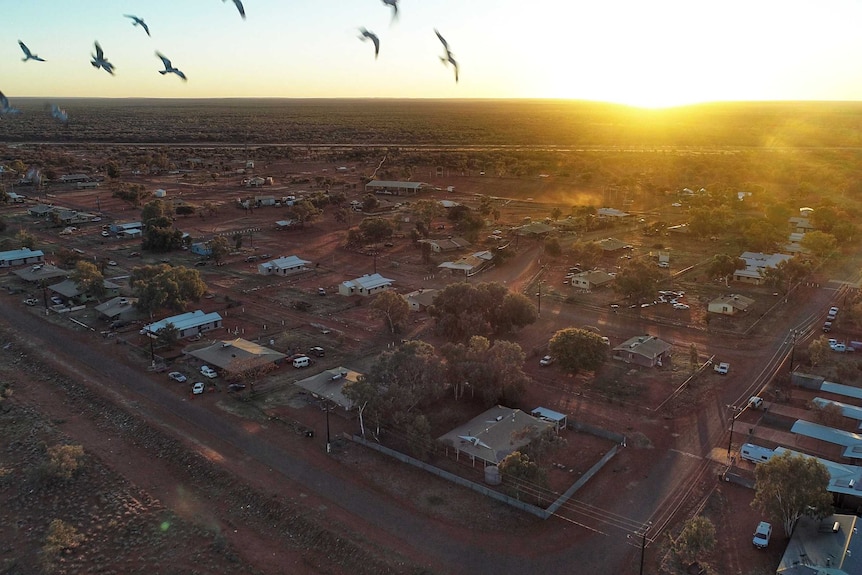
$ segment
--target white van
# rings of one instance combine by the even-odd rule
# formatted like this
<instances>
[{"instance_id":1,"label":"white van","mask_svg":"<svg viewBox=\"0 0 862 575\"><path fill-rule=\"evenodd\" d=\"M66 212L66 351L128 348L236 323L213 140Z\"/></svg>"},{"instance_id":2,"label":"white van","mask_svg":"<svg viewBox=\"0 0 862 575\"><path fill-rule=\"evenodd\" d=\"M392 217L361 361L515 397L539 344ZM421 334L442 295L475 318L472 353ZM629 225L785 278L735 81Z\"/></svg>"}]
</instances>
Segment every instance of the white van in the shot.
<instances>
[{"instance_id":1,"label":"white van","mask_svg":"<svg viewBox=\"0 0 862 575\"><path fill-rule=\"evenodd\" d=\"M306 356L301 357L293 359L293 368L302 368L310 366L310 358Z\"/></svg>"}]
</instances>

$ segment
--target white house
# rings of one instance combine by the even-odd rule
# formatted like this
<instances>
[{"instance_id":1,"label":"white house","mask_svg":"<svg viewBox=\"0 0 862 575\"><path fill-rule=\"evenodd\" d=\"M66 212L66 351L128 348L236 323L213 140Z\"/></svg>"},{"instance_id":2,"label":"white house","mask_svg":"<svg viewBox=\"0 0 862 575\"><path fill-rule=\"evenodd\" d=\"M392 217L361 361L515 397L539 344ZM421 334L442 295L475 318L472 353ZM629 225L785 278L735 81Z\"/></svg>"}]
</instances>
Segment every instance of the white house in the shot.
<instances>
[{"instance_id":1,"label":"white house","mask_svg":"<svg viewBox=\"0 0 862 575\"><path fill-rule=\"evenodd\" d=\"M32 264L39 264L44 262L44 254L42 250L31 250L28 248L22 248L22 249L0 252L0 267L9 267Z\"/></svg>"},{"instance_id":2,"label":"white house","mask_svg":"<svg viewBox=\"0 0 862 575\"><path fill-rule=\"evenodd\" d=\"M405 195L415 195L423 188L429 184L419 182L387 181L373 180L367 183L364 190L369 193L380 193L388 195L394 195L398 196Z\"/></svg>"},{"instance_id":3,"label":"white house","mask_svg":"<svg viewBox=\"0 0 862 575\"><path fill-rule=\"evenodd\" d=\"M591 290L604 285L614 280L614 276L602 270L590 270L576 274L576 275L571 278L571 283L572 287L579 289Z\"/></svg>"},{"instance_id":4,"label":"white house","mask_svg":"<svg viewBox=\"0 0 862 575\"><path fill-rule=\"evenodd\" d=\"M223 327L222 322L222 318L217 312L205 313L199 309L193 312L189 312L166 318L154 323L144 326L140 333L151 337L155 337L158 331L170 324L176 329L179 338L185 338L215 329Z\"/></svg>"},{"instance_id":5,"label":"white house","mask_svg":"<svg viewBox=\"0 0 862 575\"><path fill-rule=\"evenodd\" d=\"M339 294L347 296L355 295L370 296L387 290L391 288L393 280L385 278L378 273L366 274L353 280L349 280L342 282L339 286Z\"/></svg>"},{"instance_id":6,"label":"white house","mask_svg":"<svg viewBox=\"0 0 862 575\"><path fill-rule=\"evenodd\" d=\"M619 210L615 208L599 208L595 211L597 216L602 219L622 219L629 216L630 214L626 212Z\"/></svg>"},{"instance_id":7,"label":"white house","mask_svg":"<svg viewBox=\"0 0 862 575\"><path fill-rule=\"evenodd\" d=\"M717 297L708 303L708 312L729 315L734 315L740 311L745 312L754 303L753 299L743 296L735 294L730 294Z\"/></svg>"},{"instance_id":8,"label":"white house","mask_svg":"<svg viewBox=\"0 0 862 575\"><path fill-rule=\"evenodd\" d=\"M401 296L407 301L411 311L423 311L433 303L433 299L440 291L436 289L426 289L420 288L420 289Z\"/></svg>"},{"instance_id":9,"label":"white house","mask_svg":"<svg viewBox=\"0 0 862 575\"><path fill-rule=\"evenodd\" d=\"M258 273L261 275L289 275L307 269L305 266L311 262L301 259L294 255L286 257L281 257L258 265Z\"/></svg>"}]
</instances>

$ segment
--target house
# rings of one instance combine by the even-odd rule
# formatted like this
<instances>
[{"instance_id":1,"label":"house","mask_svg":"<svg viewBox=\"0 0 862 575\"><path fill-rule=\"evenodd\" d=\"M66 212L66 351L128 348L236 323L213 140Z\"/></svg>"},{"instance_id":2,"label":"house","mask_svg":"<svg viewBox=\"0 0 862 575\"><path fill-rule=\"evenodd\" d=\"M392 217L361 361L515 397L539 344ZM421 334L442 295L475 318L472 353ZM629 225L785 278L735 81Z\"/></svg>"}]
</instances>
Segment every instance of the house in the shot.
<instances>
[{"instance_id":1,"label":"house","mask_svg":"<svg viewBox=\"0 0 862 575\"><path fill-rule=\"evenodd\" d=\"M254 196L254 202L257 207L268 206L275 206L276 202L276 198L273 196Z\"/></svg>"},{"instance_id":2,"label":"house","mask_svg":"<svg viewBox=\"0 0 862 575\"><path fill-rule=\"evenodd\" d=\"M601 219L608 219L621 220L625 218L630 216L630 214L622 211L615 208L598 208L596 211L596 215Z\"/></svg>"},{"instance_id":3,"label":"house","mask_svg":"<svg viewBox=\"0 0 862 575\"><path fill-rule=\"evenodd\" d=\"M795 217L790 217L788 220L791 228L793 232L799 233L803 234L816 229L814 225L810 221L808 217L797 216Z\"/></svg>"},{"instance_id":4,"label":"house","mask_svg":"<svg viewBox=\"0 0 862 575\"><path fill-rule=\"evenodd\" d=\"M70 183L87 182L90 180L90 176L86 174L80 173L70 174L60 176L60 183Z\"/></svg>"},{"instance_id":5,"label":"house","mask_svg":"<svg viewBox=\"0 0 862 575\"><path fill-rule=\"evenodd\" d=\"M102 317L109 321L122 320L128 321L137 318L139 313L135 306L139 298L130 298L117 296L98 305L94 308Z\"/></svg>"},{"instance_id":6,"label":"house","mask_svg":"<svg viewBox=\"0 0 862 575\"><path fill-rule=\"evenodd\" d=\"M776 571L777 575L853 575L862 573L862 536L859 532L862 521L854 515L836 514L824 519L818 519L803 515L798 521Z\"/></svg>"},{"instance_id":7,"label":"house","mask_svg":"<svg viewBox=\"0 0 862 575\"><path fill-rule=\"evenodd\" d=\"M118 235L128 235L128 233L134 230L142 230L142 223L138 221L139 222L116 223L110 225L110 231Z\"/></svg>"},{"instance_id":8,"label":"house","mask_svg":"<svg viewBox=\"0 0 862 575\"><path fill-rule=\"evenodd\" d=\"M407 301L411 311L423 311L433 304L433 299L440 291L436 289L426 289L420 288L420 289L401 296Z\"/></svg>"},{"instance_id":9,"label":"house","mask_svg":"<svg viewBox=\"0 0 862 575\"><path fill-rule=\"evenodd\" d=\"M584 272L578 273L571 278L571 284L574 288L586 290L591 290L607 284L616 278L603 270L589 270Z\"/></svg>"},{"instance_id":10,"label":"house","mask_svg":"<svg viewBox=\"0 0 862 575\"><path fill-rule=\"evenodd\" d=\"M62 269L50 264L37 264L26 267L13 271L14 274L24 281L32 283L37 283L42 281L60 278L64 278L68 276L70 272Z\"/></svg>"},{"instance_id":11,"label":"house","mask_svg":"<svg viewBox=\"0 0 862 575\"><path fill-rule=\"evenodd\" d=\"M141 334L155 337L159 330L170 324L177 330L177 334L179 338L185 338L223 327L222 322L222 318L217 312L205 313L199 309L193 312L188 312L167 318L147 325L141 330Z\"/></svg>"},{"instance_id":12,"label":"house","mask_svg":"<svg viewBox=\"0 0 862 575\"><path fill-rule=\"evenodd\" d=\"M287 355L241 338L230 340L219 341L209 346L186 352L189 355L201 360L208 365L216 367L230 373L240 373L270 364L279 364Z\"/></svg>"},{"instance_id":13,"label":"house","mask_svg":"<svg viewBox=\"0 0 862 575\"><path fill-rule=\"evenodd\" d=\"M837 504L840 508L858 508L862 503L862 467L855 465L840 463L799 452L779 446L773 450L773 454L779 456L786 452L793 456L800 456L804 458L816 460L826 468L829 474L829 481L827 485L827 491L831 493Z\"/></svg>"},{"instance_id":14,"label":"house","mask_svg":"<svg viewBox=\"0 0 862 575\"><path fill-rule=\"evenodd\" d=\"M23 203L27 197L24 195L18 194L14 192L7 192L7 196L9 200L14 203Z\"/></svg>"},{"instance_id":15,"label":"house","mask_svg":"<svg viewBox=\"0 0 862 575\"><path fill-rule=\"evenodd\" d=\"M428 186L428 184L421 182L385 181L377 180L371 180L365 186L366 193L381 193L387 195L394 195L398 196L407 195L415 195L420 192L423 188Z\"/></svg>"},{"instance_id":16,"label":"house","mask_svg":"<svg viewBox=\"0 0 862 575\"><path fill-rule=\"evenodd\" d=\"M477 273L491 264L494 257L493 253L486 250L465 256L455 261L444 262L438 265L439 268L449 269L460 274L462 272L469 276Z\"/></svg>"},{"instance_id":17,"label":"house","mask_svg":"<svg viewBox=\"0 0 862 575\"><path fill-rule=\"evenodd\" d=\"M670 357L670 352L672 345L654 336L644 335L633 337L618 346L613 348L613 359L648 367L662 366Z\"/></svg>"},{"instance_id":18,"label":"house","mask_svg":"<svg viewBox=\"0 0 862 575\"><path fill-rule=\"evenodd\" d=\"M455 237L445 239L427 239L419 240L419 243L428 244L432 252L437 253L441 253L455 251L462 249L469 248L471 244L466 239Z\"/></svg>"},{"instance_id":19,"label":"house","mask_svg":"<svg viewBox=\"0 0 862 575\"><path fill-rule=\"evenodd\" d=\"M716 313L727 315L734 315L738 312L745 312L756 301L747 297L735 294L731 294L718 297L709 302L707 312Z\"/></svg>"},{"instance_id":20,"label":"house","mask_svg":"<svg viewBox=\"0 0 862 575\"><path fill-rule=\"evenodd\" d=\"M519 410L497 405L440 437L438 441L443 444L447 452L451 449L455 452L457 458L466 457L475 465L477 461L486 466L499 464L506 456L526 446L545 435L553 433L555 424L533 416Z\"/></svg>"},{"instance_id":21,"label":"house","mask_svg":"<svg viewBox=\"0 0 862 575\"><path fill-rule=\"evenodd\" d=\"M259 264L258 267L258 273L261 275L280 275L284 276L299 272L308 269L306 266L311 261L303 260L294 255L286 257L281 257L271 261Z\"/></svg>"},{"instance_id":22,"label":"house","mask_svg":"<svg viewBox=\"0 0 862 575\"><path fill-rule=\"evenodd\" d=\"M262 186L266 184L266 179L262 177L257 176L251 178L246 181L246 185L249 187L258 187ZM274 204L264 204L267 205L275 205ZM258 204L261 205L263 204Z\"/></svg>"},{"instance_id":23,"label":"house","mask_svg":"<svg viewBox=\"0 0 862 575\"><path fill-rule=\"evenodd\" d=\"M191 244L190 249L191 253L204 257L210 257L212 254L212 250L208 243L202 242L196 242Z\"/></svg>"},{"instance_id":24,"label":"house","mask_svg":"<svg viewBox=\"0 0 862 575\"><path fill-rule=\"evenodd\" d=\"M514 232L519 236L534 237L538 237L545 236L554 231L554 227L540 222L533 222L514 228Z\"/></svg>"},{"instance_id":25,"label":"house","mask_svg":"<svg viewBox=\"0 0 862 575\"><path fill-rule=\"evenodd\" d=\"M28 214L34 217L46 217L53 210L53 206L48 205L39 203L28 208Z\"/></svg>"},{"instance_id":26,"label":"house","mask_svg":"<svg viewBox=\"0 0 862 575\"><path fill-rule=\"evenodd\" d=\"M339 286L339 294L347 296L355 295L370 296L387 290L391 288L393 280L385 278L378 273L366 274L353 280L349 280L342 282Z\"/></svg>"},{"instance_id":27,"label":"house","mask_svg":"<svg viewBox=\"0 0 862 575\"><path fill-rule=\"evenodd\" d=\"M12 267L31 264L39 264L44 263L44 254L42 250L31 250L28 248L22 248L20 249L0 252L0 268L5 267Z\"/></svg>"},{"instance_id":28,"label":"house","mask_svg":"<svg viewBox=\"0 0 862 575\"><path fill-rule=\"evenodd\" d=\"M48 287L48 289L68 301L72 301L78 303L83 303L94 298L83 293L76 282L70 279L68 279ZM117 297L119 294L119 286L108 280L102 280L106 297Z\"/></svg>"},{"instance_id":29,"label":"house","mask_svg":"<svg viewBox=\"0 0 862 575\"><path fill-rule=\"evenodd\" d=\"M326 399L345 411L349 411L353 406L352 400L348 399L343 393L344 385L357 382L364 374L341 366L333 369L326 370L297 382L294 384L310 392L314 397Z\"/></svg>"},{"instance_id":30,"label":"house","mask_svg":"<svg viewBox=\"0 0 862 575\"><path fill-rule=\"evenodd\" d=\"M763 271L767 268L774 268L783 261L791 260L792 256L778 253L768 254L757 252L743 252L739 257L746 262L746 268L734 271L733 280L737 281L759 285L763 282Z\"/></svg>"},{"instance_id":31,"label":"house","mask_svg":"<svg viewBox=\"0 0 862 575\"><path fill-rule=\"evenodd\" d=\"M277 230L281 231L290 229L298 225L299 223L298 221L290 219L291 220L280 220L275 222L275 226Z\"/></svg>"},{"instance_id":32,"label":"house","mask_svg":"<svg viewBox=\"0 0 862 575\"><path fill-rule=\"evenodd\" d=\"M805 251L801 244L804 238L804 233L797 232L793 232L788 235L788 243L783 246L783 251L788 253L793 254L801 253Z\"/></svg>"}]
</instances>

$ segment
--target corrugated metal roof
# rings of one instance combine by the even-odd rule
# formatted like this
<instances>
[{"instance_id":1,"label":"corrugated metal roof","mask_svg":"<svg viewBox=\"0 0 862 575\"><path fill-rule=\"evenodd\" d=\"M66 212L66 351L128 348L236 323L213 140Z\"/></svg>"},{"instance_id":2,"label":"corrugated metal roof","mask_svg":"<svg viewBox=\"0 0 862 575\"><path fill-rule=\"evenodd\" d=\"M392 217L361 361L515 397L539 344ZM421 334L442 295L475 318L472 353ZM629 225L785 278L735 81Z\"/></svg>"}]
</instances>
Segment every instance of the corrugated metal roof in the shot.
<instances>
[{"instance_id":1,"label":"corrugated metal roof","mask_svg":"<svg viewBox=\"0 0 862 575\"><path fill-rule=\"evenodd\" d=\"M27 248L0 252L0 261L14 260L18 259L42 256L44 257L44 254L42 250L31 250Z\"/></svg>"},{"instance_id":2,"label":"corrugated metal roof","mask_svg":"<svg viewBox=\"0 0 862 575\"><path fill-rule=\"evenodd\" d=\"M791 428L791 432L830 443L846 447L844 454L845 457L857 459L862 459L862 435L855 433L832 428L822 425L802 420L797 420Z\"/></svg>"},{"instance_id":3,"label":"corrugated metal roof","mask_svg":"<svg viewBox=\"0 0 862 575\"><path fill-rule=\"evenodd\" d=\"M178 331L180 331L209 323L215 321L221 321L222 317L217 312L205 313L201 310L197 310L192 312L188 312L174 316L166 318L148 325L142 329L142 333L148 331L153 334L157 333L161 329L165 327L168 323L172 324Z\"/></svg>"}]
</instances>

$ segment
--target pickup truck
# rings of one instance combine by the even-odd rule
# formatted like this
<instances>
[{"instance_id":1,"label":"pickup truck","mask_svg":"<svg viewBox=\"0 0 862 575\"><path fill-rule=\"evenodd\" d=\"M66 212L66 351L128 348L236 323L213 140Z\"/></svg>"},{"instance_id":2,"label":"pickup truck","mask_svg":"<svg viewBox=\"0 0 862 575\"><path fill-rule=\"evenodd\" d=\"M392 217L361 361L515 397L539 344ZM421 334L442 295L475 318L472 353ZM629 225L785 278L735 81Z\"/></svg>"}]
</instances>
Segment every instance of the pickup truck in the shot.
<instances>
[{"instance_id":1,"label":"pickup truck","mask_svg":"<svg viewBox=\"0 0 862 575\"><path fill-rule=\"evenodd\" d=\"M722 375L726 375L729 370L729 363L721 362L714 365L714 371Z\"/></svg>"}]
</instances>

